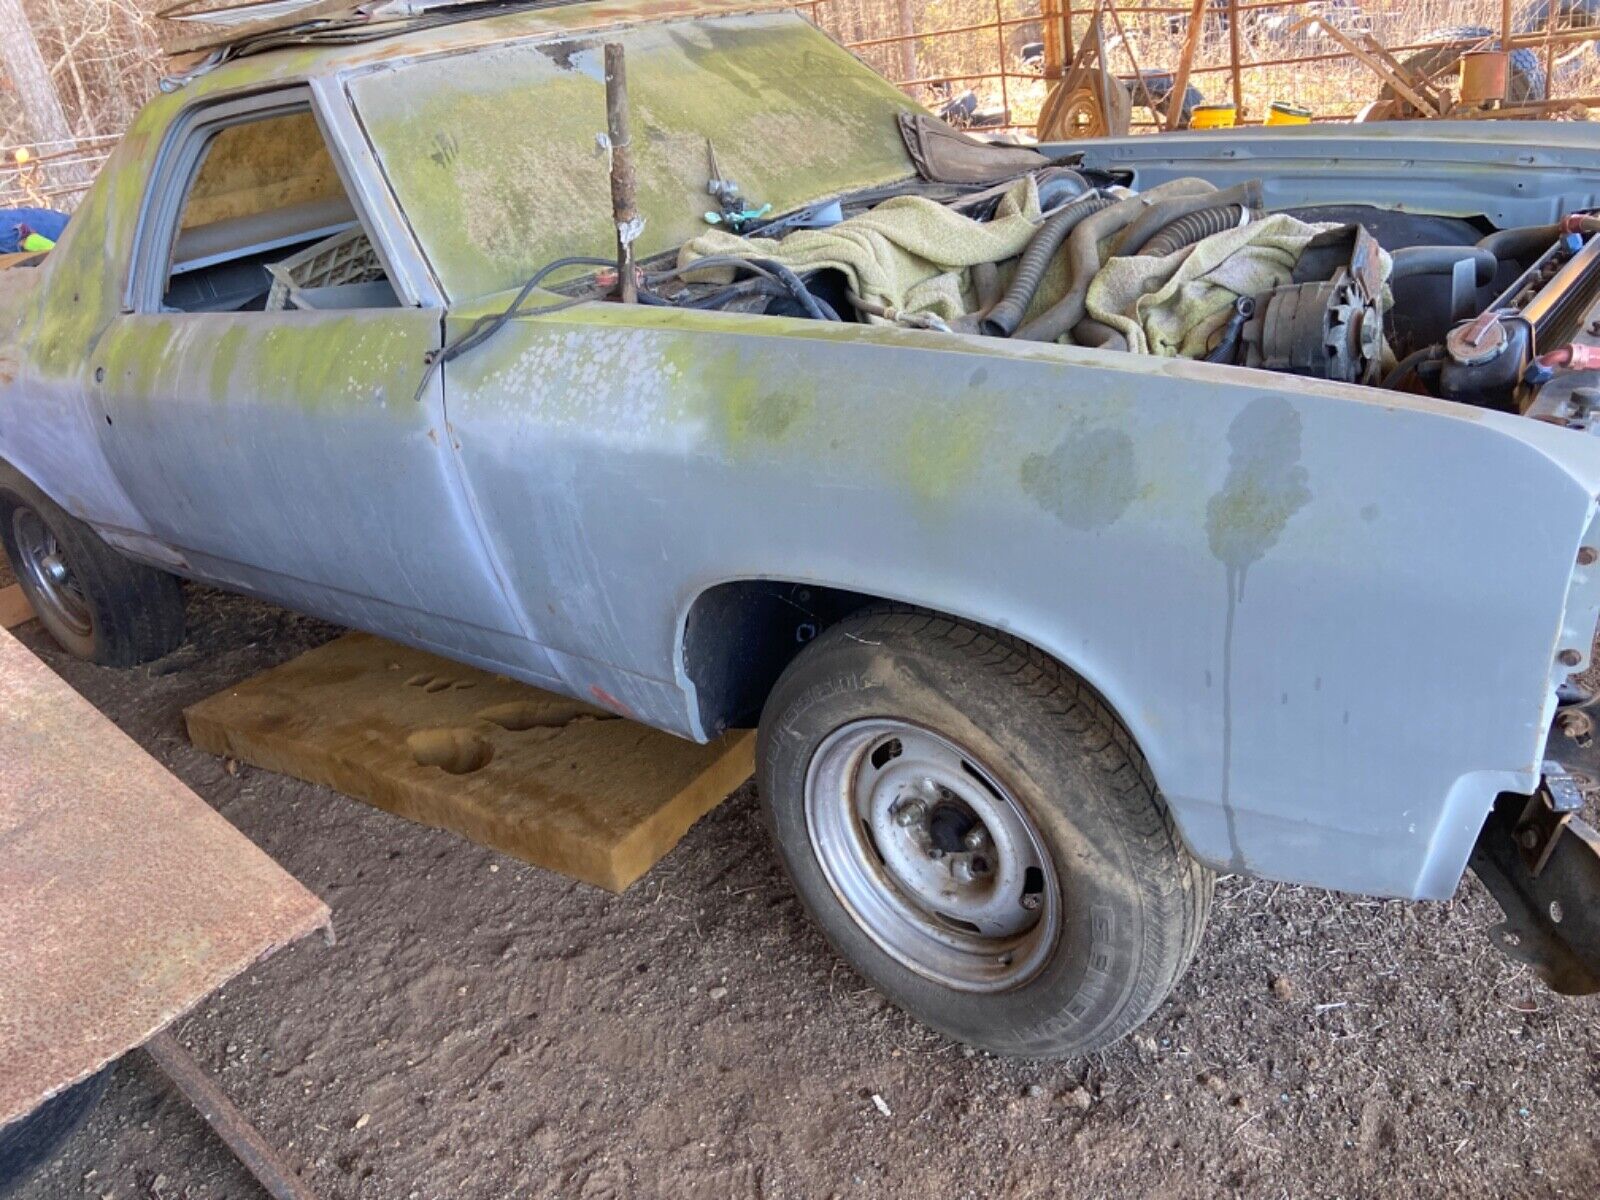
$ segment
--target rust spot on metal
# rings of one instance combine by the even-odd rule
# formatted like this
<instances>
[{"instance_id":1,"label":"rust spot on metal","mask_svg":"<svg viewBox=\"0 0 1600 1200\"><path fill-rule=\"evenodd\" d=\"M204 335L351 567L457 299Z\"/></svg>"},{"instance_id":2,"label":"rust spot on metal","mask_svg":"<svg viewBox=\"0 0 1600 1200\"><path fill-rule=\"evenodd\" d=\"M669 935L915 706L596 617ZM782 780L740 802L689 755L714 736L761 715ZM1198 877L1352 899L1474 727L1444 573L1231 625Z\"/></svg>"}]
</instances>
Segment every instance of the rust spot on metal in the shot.
<instances>
[{"instance_id":1,"label":"rust spot on metal","mask_svg":"<svg viewBox=\"0 0 1600 1200\"><path fill-rule=\"evenodd\" d=\"M261 957L329 923L330 910L10 636L0 631L0 1012L0 1126L15 1119L143 1042Z\"/></svg>"}]
</instances>

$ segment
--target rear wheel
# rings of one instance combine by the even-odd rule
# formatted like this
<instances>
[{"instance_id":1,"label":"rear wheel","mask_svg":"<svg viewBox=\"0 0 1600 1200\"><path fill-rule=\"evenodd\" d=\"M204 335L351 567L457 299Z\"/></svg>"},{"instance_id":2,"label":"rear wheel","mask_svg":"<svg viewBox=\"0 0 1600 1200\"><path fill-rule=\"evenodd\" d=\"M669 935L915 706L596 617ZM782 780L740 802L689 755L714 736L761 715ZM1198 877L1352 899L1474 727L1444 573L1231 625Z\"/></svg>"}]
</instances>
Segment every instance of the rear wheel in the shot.
<instances>
[{"instance_id":1,"label":"rear wheel","mask_svg":"<svg viewBox=\"0 0 1600 1200\"><path fill-rule=\"evenodd\" d=\"M1137 747L1096 694L1057 663L1014 639L923 612L891 609L853 617L830 629L795 660L776 685L763 715L758 752L762 795L782 858L803 900L841 955L903 1008L958 1040L1010 1055L1055 1056L1090 1051L1124 1035L1151 1014L1186 968L1204 927L1215 877L1182 847Z\"/></svg>"},{"instance_id":2,"label":"rear wheel","mask_svg":"<svg viewBox=\"0 0 1600 1200\"><path fill-rule=\"evenodd\" d=\"M181 644L184 632L183 600L175 577L125 558L103 542L89 527L68 514L16 471L0 463L0 539L12 569L36 615L62 647L72 654L107 666L129 667L161 657Z\"/></svg>"}]
</instances>

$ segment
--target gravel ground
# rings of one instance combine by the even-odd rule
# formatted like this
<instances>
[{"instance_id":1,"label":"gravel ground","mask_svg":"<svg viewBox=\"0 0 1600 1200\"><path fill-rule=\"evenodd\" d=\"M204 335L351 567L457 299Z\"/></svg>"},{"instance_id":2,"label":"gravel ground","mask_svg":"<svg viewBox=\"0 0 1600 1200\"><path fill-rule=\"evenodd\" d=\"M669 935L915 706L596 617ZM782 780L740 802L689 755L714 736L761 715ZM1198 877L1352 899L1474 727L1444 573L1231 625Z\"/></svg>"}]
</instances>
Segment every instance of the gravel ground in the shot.
<instances>
[{"instance_id":1,"label":"gravel ground","mask_svg":"<svg viewBox=\"0 0 1600 1200\"><path fill-rule=\"evenodd\" d=\"M795 901L764 838L752 786L740 789L627 895L613 897L311 786L197 753L184 739L181 707L332 636L331 628L267 606L195 590L189 644L155 667L121 674L64 659L33 624L22 635L53 667L333 907L338 944L305 941L265 961L176 1025L177 1035L327 1200L476 1197L1209 1196L1591 1197L1600 1194L1600 1037L1596 1003L1553 996L1485 940L1499 912L1472 878L1446 904L1408 905L1225 879L1197 964L1137 1036L1094 1058L1054 1063L1003 1061L953 1046L891 1007L832 955ZM260 1193L152 1065L136 1054L123 1064L104 1103L67 1152L19 1197L231 1198Z\"/></svg>"}]
</instances>

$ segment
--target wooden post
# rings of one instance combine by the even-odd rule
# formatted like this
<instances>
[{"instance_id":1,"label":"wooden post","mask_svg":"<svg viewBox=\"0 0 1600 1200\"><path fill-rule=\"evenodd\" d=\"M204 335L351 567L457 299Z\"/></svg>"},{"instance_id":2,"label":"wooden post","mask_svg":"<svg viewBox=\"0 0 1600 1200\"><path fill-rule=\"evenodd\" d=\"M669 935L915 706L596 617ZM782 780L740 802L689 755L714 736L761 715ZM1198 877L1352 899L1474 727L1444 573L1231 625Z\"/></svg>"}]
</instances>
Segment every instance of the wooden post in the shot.
<instances>
[{"instance_id":1,"label":"wooden post","mask_svg":"<svg viewBox=\"0 0 1600 1200\"><path fill-rule=\"evenodd\" d=\"M1236 120L1242 120L1245 115L1243 103L1241 65L1241 42L1239 0L1228 0L1227 15L1229 26L1230 52L1230 66L1232 94Z\"/></svg>"},{"instance_id":2,"label":"wooden post","mask_svg":"<svg viewBox=\"0 0 1600 1200\"><path fill-rule=\"evenodd\" d=\"M637 302L637 284L633 245L642 227L636 204L636 180L631 151L624 49L619 43L606 43L604 48L607 124L611 166L610 179L614 221L617 229L617 250L620 299L627 304Z\"/></svg>"},{"instance_id":3,"label":"wooden post","mask_svg":"<svg viewBox=\"0 0 1600 1200\"><path fill-rule=\"evenodd\" d=\"M903 86L918 76L915 20L911 0L896 0L898 31L901 39L898 43L901 78L898 82Z\"/></svg>"},{"instance_id":4,"label":"wooden post","mask_svg":"<svg viewBox=\"0 0 1600 1200\"><path fill-rule=\"evenodd\" d=\"M1044 77L1048 80L1059 80L1070 54L1066 48L1070 41L1070 35L1062 9L1063 2L1070 6L1070 0L1041 0L1042 29L1044 48Z\"/></svg>"},{"instance_id":5,"label":"wooden post","mask_svg":"<svg viewBox=\"0 0 1600 1200\"><path fill-rule=\"evenodd\" d=\"M1187 34L1181 54L1178 70L1174 78L1173 93L1176 103L1170 103L1165 128L1169 131L1177 129L1181 120L1184 106L1182 102L1186 95L1194 58L1201 37L1207 0L1193 0Z\"/></svg>"}]
</instances>

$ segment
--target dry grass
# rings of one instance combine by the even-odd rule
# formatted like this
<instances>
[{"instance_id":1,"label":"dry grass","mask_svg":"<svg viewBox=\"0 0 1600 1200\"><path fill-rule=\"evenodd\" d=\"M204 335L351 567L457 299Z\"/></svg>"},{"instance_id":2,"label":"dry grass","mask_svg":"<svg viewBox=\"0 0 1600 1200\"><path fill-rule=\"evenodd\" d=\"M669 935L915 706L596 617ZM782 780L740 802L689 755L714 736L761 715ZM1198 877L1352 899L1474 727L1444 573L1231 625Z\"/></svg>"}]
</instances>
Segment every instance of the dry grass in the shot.
<instances>
[{"instance_id":1,"label":"dry grass","mask_svg":"<svg viewBox=\"0 0 1600 1200\"><path fill-rule=\"evenodd\" d=\"M70 207L76 195L52 177L53 155L97 164L156 85L163 70L152 14L172 0L24 0L75 134L83 140L75 147L35 145L14 95L0 77L0 204L32 201ZM1007 114L1012 128L1030 129L1045 95L1045 82L1022 58L1023 46L1042 38L1039 0L805 0L796 6L882 73L931 106L971 88L985 111ZM1317 30L1287 28L1315 12L1353 33L1370 33L1389 47L1411 46L1452 25L1500 25L1501 0L1303 0L1270 9L1245 0L1239 27L1240 93L1245 119L1259 119L1275 99L1308 106L1323 118L1349 117L1381 86L1370 71L1348 55L1291 65L1255 66L1285 57L1339 55L1339 48ZM1171 15L1183 0L1148 0L1121 4L1118 19L1107 23L1112 69L1173 68L1181 52L1183 21ZM1208 101L1232 99L1230 34L1218 18L1210 17L1197 53L1193 81ZM1600 56L1588 42L1536 54L1541 66L1553 56L1554 96L1600 94ZM1073 41L1086 33L1089 0L1074 0ZM35 162L19 170L11 159L15 147L29 147ZM1516 0L1515 11L1523 18L1536 0ZM1148 113L1136 108L1135 121L1149 126Z\"/></svg>"}]
</instances>

